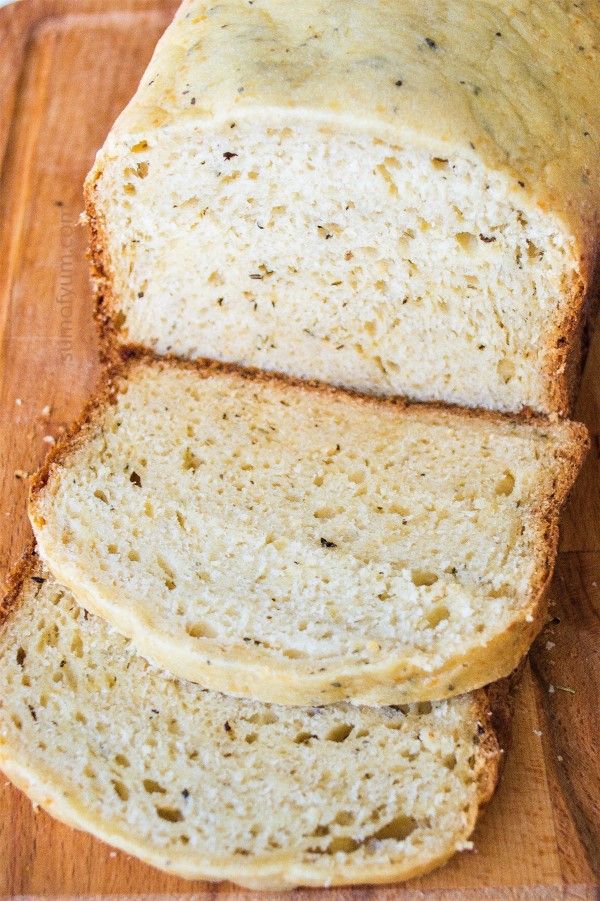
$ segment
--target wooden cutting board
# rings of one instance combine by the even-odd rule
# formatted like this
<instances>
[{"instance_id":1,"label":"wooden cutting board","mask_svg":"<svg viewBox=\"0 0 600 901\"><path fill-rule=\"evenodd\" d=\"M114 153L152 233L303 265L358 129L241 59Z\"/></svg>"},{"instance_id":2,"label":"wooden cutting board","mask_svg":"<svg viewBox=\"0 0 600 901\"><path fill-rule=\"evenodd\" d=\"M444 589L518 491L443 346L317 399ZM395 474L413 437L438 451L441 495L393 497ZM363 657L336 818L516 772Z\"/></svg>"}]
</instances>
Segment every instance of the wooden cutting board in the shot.
<instances>
[{"instance_id":1,"label":"wooden cutting board","mask_svg":"<svg viewBox=\"0 0 600 901\"><path fill-rule=\"evenodd\" d=\"M3 579L31 536L25 514L26 476L39 465L52 439L79 412L99 373L85 254L86 234L79 224L83 178L112 121L132 94L155 44L175 9L172 0L25 0L0 11L0 575ZM536 644L520 692L513 745L501 787L475 834L476 852L461 854L440 871L401 888L329 890L330 898L421 898L600 898L600 569L600 331L590 356L577 413L593 433L593 449L563 518L562 543L554 585L553 622ZM225 884L213 887L172 878L32 810L28 801L0 777L0 895L57 896L251 895Z\"/></svg>"}]
</instances>

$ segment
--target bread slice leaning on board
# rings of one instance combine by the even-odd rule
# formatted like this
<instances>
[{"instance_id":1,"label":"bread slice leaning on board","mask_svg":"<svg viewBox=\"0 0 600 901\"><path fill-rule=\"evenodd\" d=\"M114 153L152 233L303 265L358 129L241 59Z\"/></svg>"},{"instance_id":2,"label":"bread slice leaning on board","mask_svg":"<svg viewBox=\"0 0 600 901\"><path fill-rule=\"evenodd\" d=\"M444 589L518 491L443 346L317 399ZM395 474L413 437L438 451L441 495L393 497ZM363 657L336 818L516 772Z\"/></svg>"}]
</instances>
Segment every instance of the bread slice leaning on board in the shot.
<instances>
[{"instance_id":1,"label":"bread slice leaning on board","mask_svg":"<svg viewBox=\"0 0 600 901\"><path fill-rule=\"evenodd\" d=\"M480 811L494 792L508 727L507 684L433 705L372 709L348 705L295 709L233 699L175 679L144 662L129 643L98 618L88 615L34 558L26 563L3 606L0 630L0 769L48 813L160 868L187 878L228 880L255 888L281 888L398 881L426 872L466 847Z\"/></svg>"},{"instance_id":2,"label":"bread slice leaning on board","mask_svg":"<svg viewBox=\"0 0 600 901\"><path fill-rule=\"evenodd\" d=\"M113 127L87 179L86 197L101 321L118 342L191 358L216 358L370 392L508 411L568 412L577 384L600 239L600 106L600 7L596 1L525 0L478 3L471 0L342 0L302 3L186 0L160 42L136 94Z\"/></svg>"},{"instance_id":3,"label":"bread slice leaning on board","mask_svg":"<svg viewBox=\"0 0 600 901\"><path fill-rule=\"evenodd\" d=\"M133 641L139 652L177 675L221 691L283 704L323 704L343 700L372 704L400 703L452 696L507 676L523 657L544 620L546 590L554 564L560 507L576 476L588 442L586 429L577 423L528 420L381 400L236 369L144 357L129 359L87 411L80 427L58 447L32 485L30 516L41 555L53 573L87 609L102 616Z\"/></svg>"}]
</instances>

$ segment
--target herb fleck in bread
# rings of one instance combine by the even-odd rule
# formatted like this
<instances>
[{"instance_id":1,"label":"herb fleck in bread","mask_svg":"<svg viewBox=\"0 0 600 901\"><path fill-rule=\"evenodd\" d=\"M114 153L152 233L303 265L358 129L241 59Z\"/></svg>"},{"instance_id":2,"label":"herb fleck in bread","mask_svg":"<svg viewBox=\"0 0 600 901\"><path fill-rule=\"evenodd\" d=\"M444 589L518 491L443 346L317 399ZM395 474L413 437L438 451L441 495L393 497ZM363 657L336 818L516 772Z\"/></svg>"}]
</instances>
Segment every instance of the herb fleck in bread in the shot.
<instances>
[{"instance_id":1,"label":"herb fleck in bread","mask_svg":"<svg viewBox=\"0 0 600 901\"><path fill-rule=\"evenodd\" d=\"M29 511L41 554L58 580L71 589L80 602L132 638L140 653L179 676L228 693L284 704L323 703L345 700L373 704L428 700L465 692L509 674L525 653L543 620L545 589L553 569L559 508L574 478L587 444L584 426L567 422L519 421L496 416L399 404L257 375L155 359L132 359L114 377L108 396L93 404L81 429L57 450L33 487Z\"/></svg>"},{"instance_id":2,"label":"herb fleck in bread","mask_svg":"<svg viewBox=\"0 0 600 901\"><path fill-rule=\"evenodd\" d=\"M129 642L111 630L102 620L88 615L43 567L29 563L5 604L4 621L0 629L0 768L24 791L51 814L161 868L189 878L223 879L258 888L396 881L424 873L467 845L480 809L492 795L498 776L501 749L495 729L506 726L505 686L495 688L494 717L485 691L424 707L370 709L345 705L304 709L279 708L219 695L166 676L137 657Z\"/></svg>"},{"instance_id":3,"label":"herb fleck in bread","mask_svg":"<svg viewBox=\"0 0 600 901\"><path fill-rule=\"evenodd\" d=\"M119 342L190 357L218 358L373 392L511 411L567 412L577 383L584 323L600 241L600 115L597 96L600 73L600 7L597 1L527 0L480 3L469 0L344 0L283 3L279 0L235 0L225 4L186 0L158 47L138 91L113 128L87 180L86 193L101 317Z\"/></svg>"}]
</instances>

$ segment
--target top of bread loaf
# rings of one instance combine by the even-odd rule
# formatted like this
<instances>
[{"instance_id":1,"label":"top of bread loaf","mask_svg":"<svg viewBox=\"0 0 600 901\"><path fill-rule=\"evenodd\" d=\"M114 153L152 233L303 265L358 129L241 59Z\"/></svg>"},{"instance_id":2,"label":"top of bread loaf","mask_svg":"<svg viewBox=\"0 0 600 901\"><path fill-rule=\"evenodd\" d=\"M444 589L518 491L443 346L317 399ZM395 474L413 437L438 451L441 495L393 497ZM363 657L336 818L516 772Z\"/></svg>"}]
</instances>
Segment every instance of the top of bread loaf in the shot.
<instances>
[{"instance_id":1,"label":"top of bread loaf","mask_svg":"<svg viewBox=\"0 0 600 901\"><path fill-rule=\"evenodd\" d=\"M508 186L522 208L532 203L557 214L578 239L573 253L584 255L583 276L591 271L599 224L600 194L600 120L597 99L600 76L600 7L595 0L527 0L483 2L476 0L386 0L305 0L289 3L272 0L237 0L216 4L201 0L184 0L166 37L160 41L138 91L115 125L113 138L184 122L263 116L280 124L284 118L319 120L324 131L342 129L387 132L388 140L419 145L436 154L460 153L508 176Z\"/></svg>"}]
</instances>

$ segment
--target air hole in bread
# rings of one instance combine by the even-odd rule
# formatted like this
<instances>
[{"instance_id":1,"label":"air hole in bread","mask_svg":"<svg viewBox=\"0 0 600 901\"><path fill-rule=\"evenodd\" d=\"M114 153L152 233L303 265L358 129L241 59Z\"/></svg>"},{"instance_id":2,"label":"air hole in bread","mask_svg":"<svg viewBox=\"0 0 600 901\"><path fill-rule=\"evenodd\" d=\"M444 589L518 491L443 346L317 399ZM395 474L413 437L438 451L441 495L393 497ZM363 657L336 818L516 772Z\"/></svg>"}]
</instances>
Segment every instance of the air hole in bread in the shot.
<instances>
[{"instance_id":1,"label":"air hole in bread","mask_svg":"<svg viewBox=\"0 0 600 901\"><path fill-rule=\"evenodd\" d=\"M442 622L448 619L450 614L448 608L444 605L438 605L426 614L426 620L430 628L434 628Z\"/></svg>"},{"instance_id":2,"label":"air hole in bread","mask_svg":"<svg viewBox=\"0 0 600 901\"><path fill-rule=\"evenodd\" d=\"M337 813L334 819L334 822L339 825L346 826L351 825L354 821L354 816L351 812L346 810L342 810Z\"/></svg>"},{"instance_id":3,"label":"air hole in bread","mask_svg":"<svg viewBox=\"0 0 600 901\"><path fill-rule=\"evenodd\" d=\"M497 495L509 496L513 491L515 484L515 476L508 470L506 470L502 478L497 482L495 490Z\"/></svg>"},{"instance_id":4,"label":"air hole in bread","mask_svg":"<svg viewBox=\"0 0 600 901\"><path fill-rule=\"evenodd\" d=\"M498 373L504 382L507 383L515 376L515 366L513 361L507 357L503 357L497 364Z\"/></svg>"},{"instance_id":5,"label":"air hole in bread","mask_svg":"<svg viewBox=\"0 0 600 901\"><path fill-rule=\"evenodd\" d=\"M146 792L150 794L158 793L161 794L165 794L166 790L163 786L154 779L147 778L143 780L143 786Z\"/></svg>"},{"instance_id":6,"label":"air hole in bread","mask_svg":"<svg viewBox=\"0 0 600 901\"><path fill-rule=\"evenodd\" d=\"M469 254L473 254L478 248L478 243L476 235L468 232L458 232L456 235L456 241L463 251Z\"/></svg>"},{"instance_id":7,"label":"air hole in bread","mask_svg":"<svg viewBox=\"0 0 600 901\"><path fill-rule=\"evenodd\" d=\"M277 716L268 709L261 713L256 713L251 715L248 719L248 721L254 724L267 725L276 724L278 720Z\"/></svg>"},{"instance_id":8,"label":"air hole in bread","mask_svg":"<svg viewBox=\"0 0 600 901\"><path fill-rule=\"evenodd\" d=\"M313 516L317 519L326 519L331 518L337 514L333 507L321 507L314 511Z\"/></svg>"},{"instance_id":9,"label":"air hole in bread","mask_svg":"<svg viewBox=\"0 0 600 901\"><path fill-rule=\"evenodd\" d=\"M189 636L193 638L211 638L215 637L216 633L206 622L197 622L186 625L186 631Z\"/></svg>"},{"instance_id":10,"label":"air hole in bread","mask_svg":"<svg viewBox=\"0 0 600 901\"><path fill-rule=\"evenodd\" d=\"M365 472L362 470L355 470L348 474L348 480L353 483L358 484L362 484L365 480Z\"/></svg>"},{"instance_id":11,"label":"air hole in bread","mask_svg":"<svg viewBox=\"0 0 600 901\"><path fill-rule=\"evenodd\" d=\"M451 753L444 758L444 766L451 771L455 769L457 763L457 759L455 753Z\"/></svg>"},{"instance_id":12,"label":"air hole in bread","mask_svg":"<svg viewBox=\"0 0 600 901\"><path fill-rule=\"evenodd\" d=\"M417 823L415 819L404 814L401 814L396 817L387 823L374 833L371 838L378 840L385 840L390 839L398 841L404 840L410 836L412 832L416 829Z\"/></svg>"},{"instance_id":13,"label":"air hole in bread","mask_svg":"<svg viewBox=\"0 0 600 901\"><path fill-rule=\"evenodd\" d=\"M155 809L157 814L161 819L174 823L184 821L184 816L180 809L172 807L160 807Z\"/></svg>"},{"instance_id":14,"label":"air hole in bread","mask_svg":"<svg viewBox=\"0 0 600 901\"><path fill-rule=\"evenodd\" d=\"M201 460L188 446L184 451L183 456L182 467L183 471L195 471L201 464Z\"/></svg>"},{"instance_id":15,"label":"air hole in bread","mask_svg":"<svg viewBox=\"0 0 600 901\"><path fill-rule=\"evenodd\" d=\"M438 577L436 573L425 570L417 569L412 571L411 575L411 579L414 585L418 587L423 586L430 586L434 584L438 581Z\"/></svg>"},{"instance_id":16,"label":"air hole in bread","mask_svg":"<svg viewBox=\"0 0 600 901\"><path fill-rule=\"evenodd\" d=\"M70 645L70 649L73 654L78 658L82 658L84 654L83 642L80 631L76 631L73 635Z\"/></svg>"},{"instance_id":17,"label":"air hole in bread","mask_svg":"<svg viewBox=\"0 0 600 901\"><path fill-rule=\"evenodd\" d=\"M350 837L344 836L335 836L330 842L325 852L329 854L344 853L351 853L359 847L359 842L358 842Z\"/></svg>"},{"instance_id":18,"label":"air hole in bread","mask_svg":"<svg viewBox=\"0 0 600 901\"><path fill-rule=\"evenodd\" d=\"M40 636L36 646L37 652L42 652L47 647L53 648L57 646L59 634L58 624L54 623L49 627L44 629Z\"/></svg>"},{"instance_id":19,"label":"air hole in bread","mask_svg":"<svg viewBox=\"0 0 600 901\"><path fill-rule=\"evenodd\" d=\"M129 798L129 791L125 785L121 781L113 780L112 783L115 792L119 798L123 801L127 801Z\"/></svg>"},{"instance_id":20,"label":"air hole in bread","mask_svg":"<svg viewBox=\"0 0 600 901\"><path fill-rule=\"evenodd\" d=\"M300 659L308 657L306 653L297 649L289 648L291 649L287 649L282 653L289 659Z\"/></svg>"},{"instance_id":21,"label":"air hole in bread","mask_svg":"<svg viewBox=\"0 0 600 901\"><path fill-rule=\"evenodd\" d=\"M326 736L327 740L340 743L346 740L354 728L352 724L340 724L329 731Z\"/></svg>"}]
</instances>

